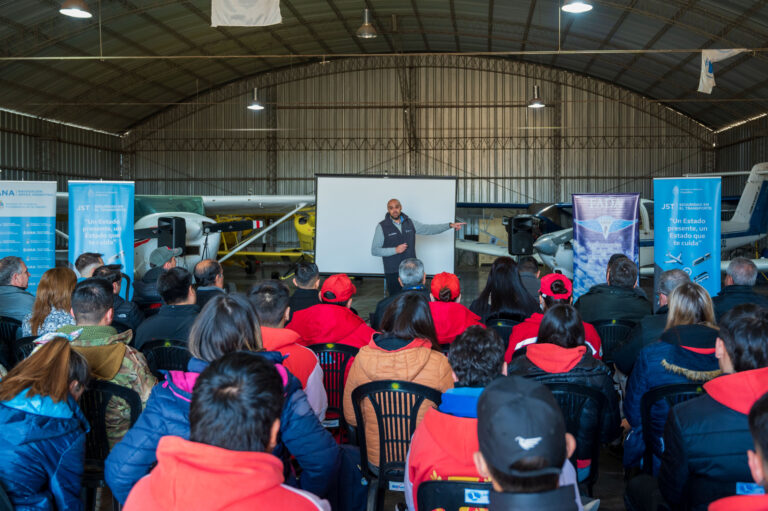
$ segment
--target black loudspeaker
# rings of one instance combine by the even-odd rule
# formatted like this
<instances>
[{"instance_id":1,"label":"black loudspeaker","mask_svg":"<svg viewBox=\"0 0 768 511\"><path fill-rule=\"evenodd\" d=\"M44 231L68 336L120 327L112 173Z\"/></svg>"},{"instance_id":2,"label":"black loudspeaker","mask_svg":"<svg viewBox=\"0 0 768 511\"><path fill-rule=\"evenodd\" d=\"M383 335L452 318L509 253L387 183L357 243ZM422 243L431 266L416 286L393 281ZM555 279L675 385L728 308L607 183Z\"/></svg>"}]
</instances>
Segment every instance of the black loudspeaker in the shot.
<instances>
[{"instance_id":1,"label":"black loudspeaker","mask_svg":"<svg viewBox=\"0 0 768 511\"><path fill-rule=\"evenodd\" d=\"M171 248L182 248L182 254L184 253L186 236L186 226L185 219L180 217L158 217L158 247L167 246Z\"/></svg>"},{"instance_id":2,"label":"black loudspeaker","mask_svg":"<svg viewBox=\"0 0 768 511\"><path fill-rule=\"evenodd\" d=\"M519 216L511 219L507 224L508 240L508 252L512 255L531 255L533 252L533 219L529 216Z\"/></svg>"}]
</instances>

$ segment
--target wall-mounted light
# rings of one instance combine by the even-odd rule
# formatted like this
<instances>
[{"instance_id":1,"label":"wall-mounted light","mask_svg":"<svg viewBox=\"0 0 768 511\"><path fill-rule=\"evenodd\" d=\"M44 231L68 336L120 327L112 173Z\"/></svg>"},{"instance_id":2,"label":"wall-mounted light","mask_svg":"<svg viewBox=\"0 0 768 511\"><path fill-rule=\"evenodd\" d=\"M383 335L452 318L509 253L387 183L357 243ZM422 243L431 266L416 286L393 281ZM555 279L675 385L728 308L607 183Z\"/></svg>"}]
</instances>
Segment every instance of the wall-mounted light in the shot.
<instances>
[{"instance_id":1,"label":"wall-mounted light","mask_svg":"<svg viewBox=\"0 0 768 511\"><path fill-rule=\"evenodd\" d=\"M529 101L527 107L536 109L545 107L546 106L540 96L540 89L539 85L534 85L533 90L533 97Z\"/></svg>"},{"instance_id":2,"label":"wall-mounted light","mask_svg":"<svg viewBox=\"0 0 768 511\"><path fill-rule=\"evenodd\" d=\"M377 32L375 28L371 23L369 9L365 8L363 11L362 24L358 29L356 33L357 37L365 39L372 39L377 37Z\"/></svg>"},{"instance_id":3,"label":"wall-mounted light","mask_svg":"<svg viewBox=\"0 0 768 511\"><path fill-rule=\"evenodd\" d=\"M65 0L62 5L59 12L64 15L76 18L91 18L92 14L88 8L87 4L82 0Z\"/></svg>"},{"instance_id":4,"label":"wall-mounted light","mask_svg":"<svg viewBox=\"0 0 768 511\"><path fill-rule=\"evenodd\" d=\"M251 102L247 107L250 110L259 111L264 109L265 107L259 102L257 93L258 89L254 87L253 92L253 98Z\"/></svg>"},{"instance_id":5,"label":"wall-mounted light","mask_svg":"<svg viewBox=\"0 0 768 511\"><path fill-rule=\"evenodd\" d=\"M566 12L575 14L584 13L589 11L593 9L592 4L587 0L566 0L563 5L561 9Z\"/></svg>"}]
</instances>

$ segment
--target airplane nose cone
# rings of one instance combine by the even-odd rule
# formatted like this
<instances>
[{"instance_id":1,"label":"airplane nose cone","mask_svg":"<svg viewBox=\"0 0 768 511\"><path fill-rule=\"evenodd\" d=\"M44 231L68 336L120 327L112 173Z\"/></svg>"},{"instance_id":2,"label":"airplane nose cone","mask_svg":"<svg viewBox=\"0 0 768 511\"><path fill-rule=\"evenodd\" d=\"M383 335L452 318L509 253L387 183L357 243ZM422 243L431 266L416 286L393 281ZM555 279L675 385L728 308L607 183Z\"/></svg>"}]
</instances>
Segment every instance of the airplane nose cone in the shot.
<instances>
[{"instance_id":1,"label":"airplane nose cone","mask_svg":"<svg viewBox=\"0 0 768 511\"><path fill-rule=\"evenodd\" d=\"M545 235L540 237L534 242L533 246L534 250L541 254L546 255L554 256L557 251L557 245L554 241L550 236Z\"/></svg>"}]
</instances>

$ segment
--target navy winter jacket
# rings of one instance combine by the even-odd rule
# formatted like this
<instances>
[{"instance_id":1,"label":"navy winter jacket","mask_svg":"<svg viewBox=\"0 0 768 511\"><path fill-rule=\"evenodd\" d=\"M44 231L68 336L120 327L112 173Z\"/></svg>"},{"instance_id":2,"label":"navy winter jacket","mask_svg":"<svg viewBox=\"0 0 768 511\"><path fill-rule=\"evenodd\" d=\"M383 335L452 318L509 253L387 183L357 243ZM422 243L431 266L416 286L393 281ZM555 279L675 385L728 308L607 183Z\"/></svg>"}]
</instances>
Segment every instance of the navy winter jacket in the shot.
<instances>
[{"instance_id":1,"label":"navy winter jacket","mask_svg":"<svg viewBox=\"0 0 768 511\"><path fill-rule=\"evenodd\" d=\"M640 466L645 447L642 437L641 402L642 396L650 390L663 385L683 383L703 383L720 374L718 362L714 355L714 349L718 331L703 325L682 325L669 329L663 333L660 340L644 348L640 353L628 381L624 405L625 416L632 428L624 443L624 466ZM669 410L667 403L662 401L654 405L651 411L652 426L655 437L661 437Z\"/></svg>"},{"instance_id":2,"label":"navy winter jacket","mask_svg":"<svg viewBox=\"0 0 768 511\"><path fill-rule=\"evenodd\" d=\"M27 398L24 391L11 400L0 403L0 482L17 511L48 510L80 510L84 508L80 497L85 451L85 434L89 429L88 424L74 399L70 397L66 402L55 403L50 397L36 396Z\"/></svg>"},{"instance_id":3,"label":"navy winter jacket","mask_svg":"<svg viewBox=\"0 0 768 511\"><path fill-rule=\"evenodd\" d=\"M144 410L137 422L120 442L112 450L105 463L106 480L114 495L123 504L134 484L150 471L156 460L155 452L161 436L174 435L189 439L189 409L192 391L196 379L208 364L198 359L189 361L188 372L172 371L167 374L166 381L154 387ZM299 487L324 498L336 479L341 456L340 449L331 436L319 422L301 389L301 384L289 371L284 370L286 398L281 417L279 443L274 453L286 448L295 457L302 469ZM283 356L277 352L259 352L278 366Z\"/></svg>"}]
</instances>

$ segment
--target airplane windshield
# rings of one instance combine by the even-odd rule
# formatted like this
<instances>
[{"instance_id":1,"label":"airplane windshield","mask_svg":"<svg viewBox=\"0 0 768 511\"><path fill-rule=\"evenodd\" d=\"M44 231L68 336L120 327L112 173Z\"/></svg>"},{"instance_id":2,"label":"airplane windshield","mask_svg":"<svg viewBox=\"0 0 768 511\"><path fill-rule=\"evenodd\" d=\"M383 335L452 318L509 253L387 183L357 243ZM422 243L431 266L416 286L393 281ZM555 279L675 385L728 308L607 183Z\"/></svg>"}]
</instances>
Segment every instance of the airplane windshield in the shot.
<instances>
[{"instance_id":1,"label":"airplane windshield","mask_svg":"<svg viewBox=\"0 0 768 511\"><path fill-rule=\"evenodd\" d=\"M204 216L205 212L203 204L202 197L196 196L162 196L140 195L135 197L134 208L135 206L134 217L138 219L153 213L182 212L196 213Z\"/></svg>"}]
</instances>

